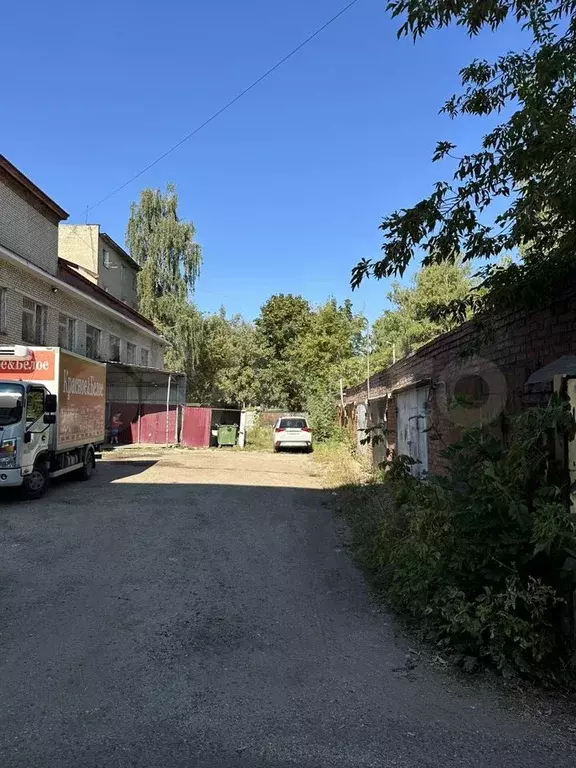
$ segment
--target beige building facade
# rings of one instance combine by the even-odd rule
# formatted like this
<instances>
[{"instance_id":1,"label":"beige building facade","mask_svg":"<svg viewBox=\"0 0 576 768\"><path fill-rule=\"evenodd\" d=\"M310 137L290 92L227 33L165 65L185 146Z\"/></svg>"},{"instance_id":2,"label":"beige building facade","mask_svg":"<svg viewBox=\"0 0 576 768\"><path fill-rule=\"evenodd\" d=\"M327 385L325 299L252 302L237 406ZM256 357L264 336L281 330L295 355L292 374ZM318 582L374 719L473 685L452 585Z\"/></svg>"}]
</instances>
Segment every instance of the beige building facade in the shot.
<instances>
[{"instance_id":1,"label":"beige building facade","mask_svg":"<svg viewBox=\"0 0 576 768\"><path fill-rule=\"evenodd\" d=\"M101 232L99 225L76 225L60 224L58 234L58 245L59 257L71 263L80 274L101 288L135 309L138 309L137 292L137 277L139 266L124 249L105 233Z\"/></svg>"}]
</instances>

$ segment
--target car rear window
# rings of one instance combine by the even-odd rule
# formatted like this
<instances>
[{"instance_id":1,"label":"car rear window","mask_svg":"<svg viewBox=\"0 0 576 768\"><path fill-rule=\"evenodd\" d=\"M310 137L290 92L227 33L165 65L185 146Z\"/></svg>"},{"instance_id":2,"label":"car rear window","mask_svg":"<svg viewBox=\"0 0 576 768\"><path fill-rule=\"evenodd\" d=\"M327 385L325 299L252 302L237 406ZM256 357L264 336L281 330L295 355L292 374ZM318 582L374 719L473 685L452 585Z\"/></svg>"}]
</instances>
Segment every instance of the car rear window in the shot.
<instances>
[{"instance_id":1,"label":"car rear window","mask_svg":"<svg viewBox=\"0 0 576 768\"><path fill-rule=\"evenodd\" d=\"M290 428L297 428L302 429L307 427L307 423L305 419L301 418L283 418L280 422L280 427L285 429Z\"/></svg>"}]
</instances>

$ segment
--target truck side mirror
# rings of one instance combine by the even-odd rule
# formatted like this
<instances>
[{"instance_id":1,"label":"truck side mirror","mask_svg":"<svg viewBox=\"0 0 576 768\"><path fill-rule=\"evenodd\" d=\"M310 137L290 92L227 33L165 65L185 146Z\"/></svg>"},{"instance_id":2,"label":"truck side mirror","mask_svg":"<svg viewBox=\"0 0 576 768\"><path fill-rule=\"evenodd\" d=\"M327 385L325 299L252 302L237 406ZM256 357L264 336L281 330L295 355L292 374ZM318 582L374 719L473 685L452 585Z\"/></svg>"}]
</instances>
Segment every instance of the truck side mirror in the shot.
<instances>
[{"instance_id":1,"label":"truck side mirror","mask_svg":"<svg viewBox=\"0 0 576 768\"><path fill-rule=\"evenodd\" d=\"M47 425L51 425L56 423L56 415L53 413L45 413L43 417L43 423Z\"/></svg>"},{"instance_id":2,"label":"truck side mirror","mask_svg":"<svg viewBox=\"0 0 576 768\"><path fill-rule=\"evenodd\" d=\"M46 394L44 401L44 407L45 413L50 414L54 414L57 410L57 396L53 394ZM53 422L45 422L46 423L55 423Z\"/></svg>"},{"instance_id":3,"label":"truck side mirror","mask_svg":"<svg viewBox=\"0 0 576 768\"><path fill-rule=\"evenodd\" d=\"M30 432L28 431L26 431L24 435L24 443L27 444L31 442L32 437Z\"/></svg>"}]
</instances>

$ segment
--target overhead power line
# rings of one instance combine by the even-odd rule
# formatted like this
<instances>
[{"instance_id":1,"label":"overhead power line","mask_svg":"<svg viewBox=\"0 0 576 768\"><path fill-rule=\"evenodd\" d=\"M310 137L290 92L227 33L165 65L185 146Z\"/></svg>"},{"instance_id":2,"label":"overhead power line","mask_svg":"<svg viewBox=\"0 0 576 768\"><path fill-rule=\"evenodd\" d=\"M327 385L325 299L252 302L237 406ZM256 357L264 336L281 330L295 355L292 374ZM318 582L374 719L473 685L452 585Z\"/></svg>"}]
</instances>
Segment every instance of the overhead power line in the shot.
<instances>
[{"instance_id":1,"label":"overhead power line","mask_svg":"<svg viewBox=\"0 0 576 768\"><path fill-rule=\"evenodd\" d=\"M233 98L176 143L131 177L97 202L86 208L85 214L97 207L115 195L160 162L193 137L236 103L272 74L338 19L360 1L352 0L351 1L274 65L240 92Z\"/></svg>"}]
</instances>

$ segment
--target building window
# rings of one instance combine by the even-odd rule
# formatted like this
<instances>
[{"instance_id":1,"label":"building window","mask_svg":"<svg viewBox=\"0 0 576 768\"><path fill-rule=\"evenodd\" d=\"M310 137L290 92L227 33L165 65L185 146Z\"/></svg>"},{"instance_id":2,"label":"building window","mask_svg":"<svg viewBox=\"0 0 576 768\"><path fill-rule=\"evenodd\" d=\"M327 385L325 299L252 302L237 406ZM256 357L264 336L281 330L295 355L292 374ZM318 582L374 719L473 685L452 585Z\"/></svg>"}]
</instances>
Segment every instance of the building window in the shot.
<instances>
[{"instance_id":1,"label":"building window","mask_svg":"<svg viewBox=\"0 0 576 768\"><path fill-rule=\"evenodd\" d=\"M93 326L87 325L86 328L86 356L95 359L100 359L101 343L101 331Z\"/></svg>"},{"instance_id":2,"label":"building window","mask_svg":"<svg viewBox=\"0 0 576 768\"><path fill-rule=\"evenodd\" d=\"M109 251L108 250L104 248L102 252L103 264L104 267L108 269L110 268L111 264Z\"/></svg>"},{"instance_id":3,"label":"building window","mask_svg":"<svg viewBox=\"0 0 576 768\"><path fill-rule=\"evenodd\" d=\"M6 333L7 327L7 309L6 288L0 288L0 333Z\"/></svg>"},{"instance_id":4,"label":"building window","mask_svg":"<svg viewBox=\"0 0 576 768\"><path fill-rule=\"evenodd\" d=\"M121 268L121 283L123 287L125 285L126 275L126 269L124 265L122 263Z\"/></svg>"},{"instance_id":5,"label":"building window","mask_svg":"<svg viewBox=\"0 0 576 768\"><path fill-rule=\"evenodd\" d=\"M142 350L141 348L141 365L145 367L149 367L149 350L143 348Z\"/></svg>"},{"instance_id":6,"label":"building window","mask_svg":"<svg viewBox=\"0 0 576 768\"><path fill-rule=\"evenodd\" d=\"M111 334L110 333L109 342L109 357L110 361L116 362L120 362L120 338Z\"/></svg>"},{"instance_id":7,"label":"building window","mask_svg":"<svg viewBox=\"0 0 576 768\"><path fill-rule=\"evenodd\" d=\"M129 342L127 344L127 363L131 364L135 364L136 360L136 345Z\"/></svg>"},{"instance_id":8,"label":"building window","mask_svg":"<svg viewBox=\"0 0 576 768\"><path fill-rule=\"evenodd\" d=\"M64 314L59 314L59 324L58 345L71 351L75 351L76 347L76 320Z\"/></svg>"},{"instance_id":9,"label":"building window","mask_svg":"<svg viewBox=\"0 0 576 768\"><path fill-rule=\"evenodd\" d=\"M45 343L46 327L46 307L33 301L23 296L22 334L22 340L28 343L41 345Z\"/></svg>"}]
</instances>

